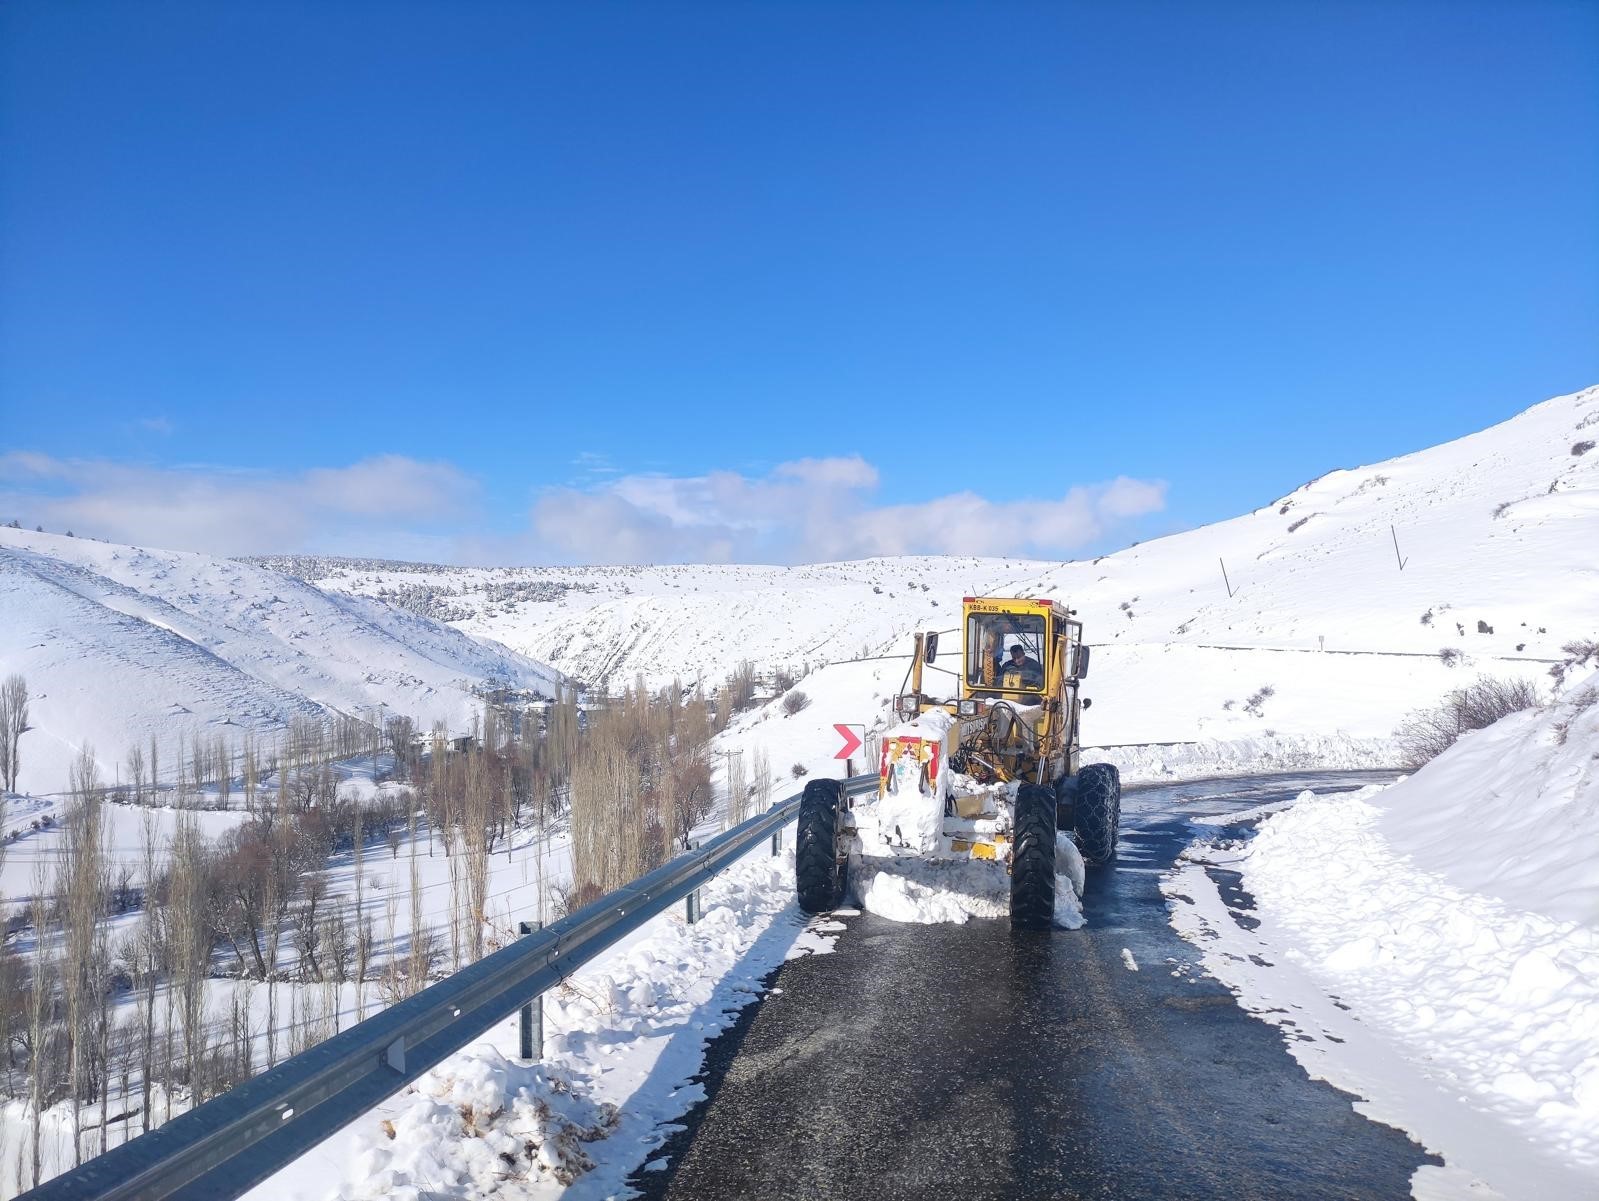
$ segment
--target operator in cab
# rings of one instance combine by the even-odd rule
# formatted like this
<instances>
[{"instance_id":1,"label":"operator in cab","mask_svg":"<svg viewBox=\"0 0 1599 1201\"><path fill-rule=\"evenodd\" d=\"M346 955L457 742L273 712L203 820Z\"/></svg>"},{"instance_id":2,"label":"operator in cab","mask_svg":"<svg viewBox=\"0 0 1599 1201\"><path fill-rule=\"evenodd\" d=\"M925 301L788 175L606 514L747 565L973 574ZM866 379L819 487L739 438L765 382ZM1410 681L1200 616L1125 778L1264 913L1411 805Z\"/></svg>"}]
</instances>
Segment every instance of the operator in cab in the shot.
<instances>
[{"instance_id":1,"label":"operator in cab","mask_svg":"<svg viewBox=\"0 0 1599 1201\"><path fill-rule=\"evenodd\" d=\"M1020 686L1026 688L1038 688L1043 686L1043 671L1040 663L1027 655L1023 646L1020 642L1011 644L1009 658L1002 664L1002 672L1007 684L1012 676L1020 675Z\"/></svg>"}]
</instances>

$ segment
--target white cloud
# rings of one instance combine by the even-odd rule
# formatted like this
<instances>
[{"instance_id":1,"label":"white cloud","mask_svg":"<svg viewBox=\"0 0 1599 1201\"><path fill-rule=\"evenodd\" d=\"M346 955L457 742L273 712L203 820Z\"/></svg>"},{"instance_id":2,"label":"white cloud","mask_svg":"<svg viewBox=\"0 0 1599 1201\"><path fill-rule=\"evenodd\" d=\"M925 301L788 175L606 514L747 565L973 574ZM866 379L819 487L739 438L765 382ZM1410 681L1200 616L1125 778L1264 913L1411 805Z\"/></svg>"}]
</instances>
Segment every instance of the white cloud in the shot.
<instances>
[{"instance_id":1,"label":"white cloud","mask_svg":"<svg viewBox=\"0 0 1599 1201\"><path fill-rule=\"evenodd\" d=\"M430 526L467 515L477 486L453 466L390 455L364 460L343 468L317 468L286 476L211 468L163 469L15 452L0 456L0 512L57 532L64 530L114 541L231 554L348 548L364 540L373 555L396 543L418 545L417 525Z\"/></svg>"},{"instance_id":2,"label":"white cloud","mask_svg":"<svg viewBox=\"0 0 1599 1201\"><path fill-rule=\"evenodd\" d=\"M1104 483L1074 485L1057 497L997 502L967 491L917 503L875 506L870 500L879 478L876 468L858 456L785 462L759 478L724 471L696 477L633 475L592 490L553 489L540 496L532 511L533 532L540 546L560 557L593 562L754 561L798 562L919 553L1066 555L1098 540L1134 519L1164 508L1166 483L1121 477Z\"/></svg>"},{"instance_id":3,"label":"white cloud","mask_svg":"<svg viewBox=\"0 0 1599 1201\"><path fill-rule=\"evenodd\" d=\"M1133 520L1164 508L1166 484L1124 477L1068 487L1058 495L998 502L966 490L915 503L877 504L878 470L858 455L781 463L764 474L718 471L698 476L640 474L546 490L534 502L526 531L507 534L478 529L477 483L454 466L390 455L282 476L205 466L163 469L14 452L0 455L0 518L120 542L231 554L298 551L466 562L810 562L917 553L1067 556L1128 531Z\"/></svg>"}]
</instances>

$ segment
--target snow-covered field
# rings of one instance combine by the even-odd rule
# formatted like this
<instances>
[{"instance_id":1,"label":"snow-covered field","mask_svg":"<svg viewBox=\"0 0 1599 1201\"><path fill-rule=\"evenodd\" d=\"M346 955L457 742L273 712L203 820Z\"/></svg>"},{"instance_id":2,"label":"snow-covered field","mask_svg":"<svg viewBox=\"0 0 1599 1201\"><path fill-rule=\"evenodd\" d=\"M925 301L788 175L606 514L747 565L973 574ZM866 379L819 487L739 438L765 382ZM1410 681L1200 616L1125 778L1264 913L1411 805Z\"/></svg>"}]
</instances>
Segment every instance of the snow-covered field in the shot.
<instances>
[{"instance_id":1,"label":"snow-covered field","mask_svg":"<svg viewBox=\"0 0 1599 1201\"><path fill-rule=\"evenodd\" d=\"M1251 842L1202 846L1166 883L1178 928L1202 948L1205 968L1235 989L1248 1009L1283 1028L1289 1049L1310 1072L1362 1097L1361 1110L1410 1132L1445 1159L1451 1170L1422 1169L1417 1195L1569 1199L1599 1196L1599 858L1599 674L1573 685L1558 704L1509 716L1490 728L1466 735L1453 748L1397 785L1323 797L1306 794L1288 810L1268 816ZM1207 868L1240 870L1259 925L1235 922Z\"/></svg>"}]
</instances>

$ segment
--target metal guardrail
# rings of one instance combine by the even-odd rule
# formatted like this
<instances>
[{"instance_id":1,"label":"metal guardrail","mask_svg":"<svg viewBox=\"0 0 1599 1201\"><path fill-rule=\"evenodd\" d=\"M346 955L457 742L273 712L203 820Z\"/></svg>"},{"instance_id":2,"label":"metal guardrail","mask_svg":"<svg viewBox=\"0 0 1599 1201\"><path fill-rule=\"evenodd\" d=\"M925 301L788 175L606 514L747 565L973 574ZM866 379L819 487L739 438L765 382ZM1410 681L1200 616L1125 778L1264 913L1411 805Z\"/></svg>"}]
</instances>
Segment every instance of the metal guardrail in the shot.
<instances>
[{"instance_id":1,"label":"metal guardrail","mask_svg":"<svg viewBox=\"0 0 1599 1201\"><path fill-rule=\"evenodd\" d=\"M796 795L561 920L498 951L160 1127L57 1176L23 1195L22 1201L213 1201L238 1197L393 1094L723 871L797 816L800 798ZM843 782L847 796L874 788L876 775L860 775Z\"/></svg>"}]
</instances>

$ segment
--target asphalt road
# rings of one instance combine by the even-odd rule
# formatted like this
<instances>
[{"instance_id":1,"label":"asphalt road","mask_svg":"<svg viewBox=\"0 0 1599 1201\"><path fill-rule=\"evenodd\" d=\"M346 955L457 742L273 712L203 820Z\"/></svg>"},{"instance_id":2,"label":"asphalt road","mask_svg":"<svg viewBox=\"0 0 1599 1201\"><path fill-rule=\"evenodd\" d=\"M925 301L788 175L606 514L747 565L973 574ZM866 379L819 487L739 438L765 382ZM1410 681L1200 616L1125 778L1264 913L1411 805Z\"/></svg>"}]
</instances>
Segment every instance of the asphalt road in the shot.
<instances>
[{"instance_id":1,"label":"asphalt road","mask_svg":"<svg viewBox=\"0 0 1599 1201\"><path fill-rule=\"evenodd\" d=\"M1197 957L1170 928L1158 878L1195 834L1186 819L1381 778L1347 773L1271 777L1140 789L1124 797L1122 854L1115 865L1091 871L1085 895L1085 929L1014 935L1005 921L933 926L901 925L866 914L849 918L833 954L792 960L774 975L773 989L710 1049L705 1079L709 1097L662 1148L669 1170L639 1173L631 1183L649 1198L853 1199L1124 1198L1328 1199L1409 1197L1409 1176L1428 1157L1404 1135L1355 1114L1347 1095L1308 1078L1286 1052L1280 1033L1238 1010L1229 991L1196 969L1171 974ZM1250 901L1234 887L1225 894L1242 910ZM1124 947L1140 967L1127 968Z\"/></svg>"}]
</instances>

